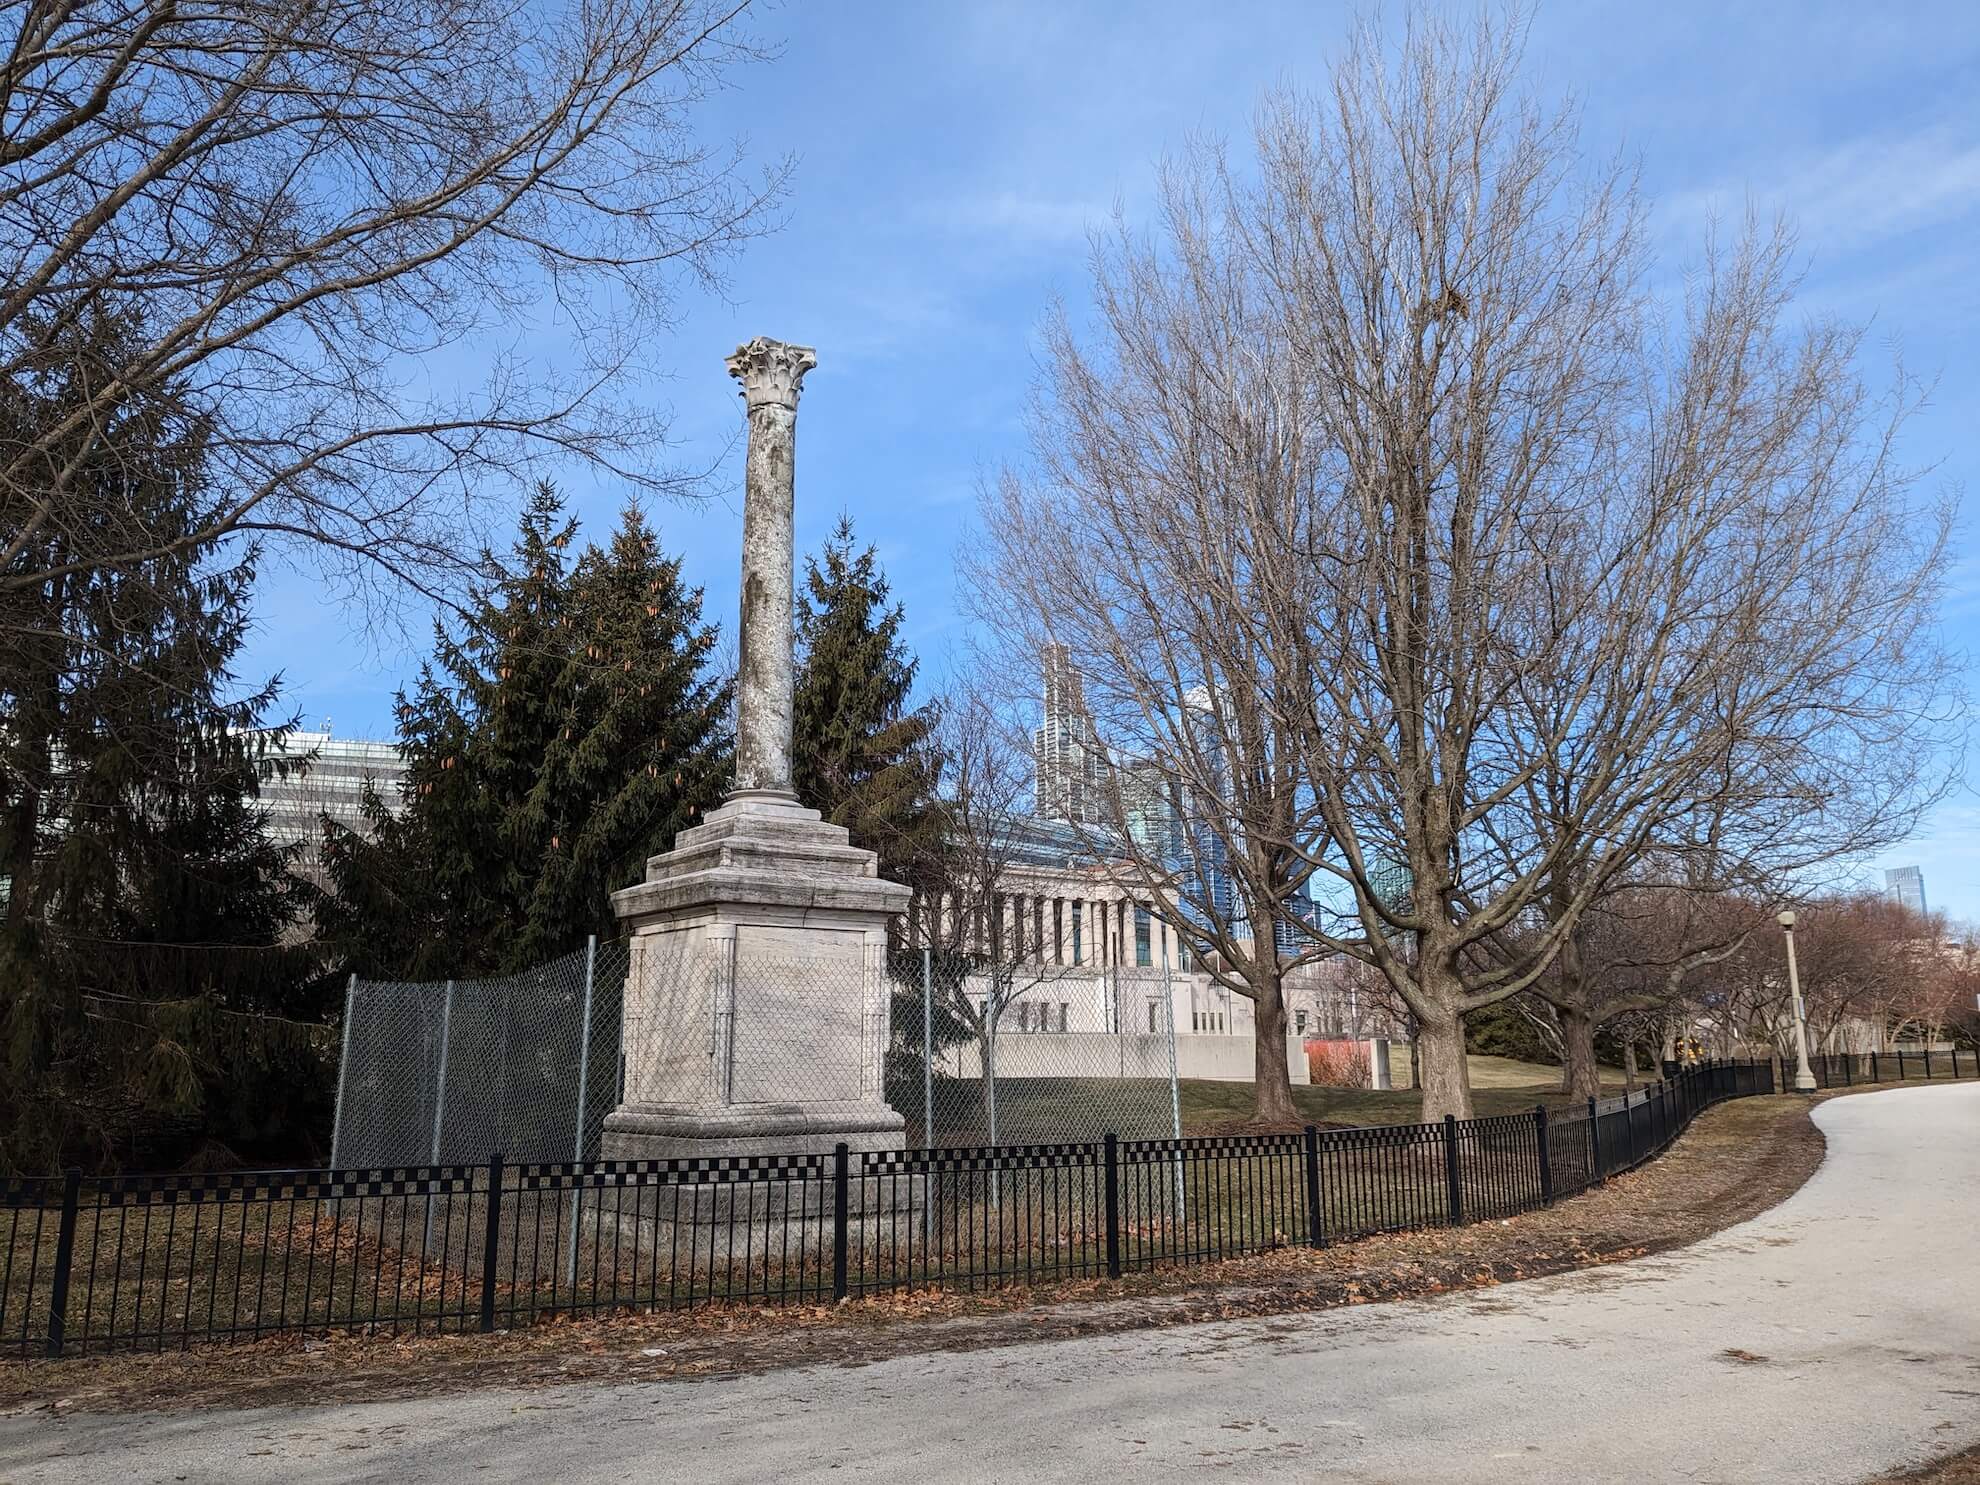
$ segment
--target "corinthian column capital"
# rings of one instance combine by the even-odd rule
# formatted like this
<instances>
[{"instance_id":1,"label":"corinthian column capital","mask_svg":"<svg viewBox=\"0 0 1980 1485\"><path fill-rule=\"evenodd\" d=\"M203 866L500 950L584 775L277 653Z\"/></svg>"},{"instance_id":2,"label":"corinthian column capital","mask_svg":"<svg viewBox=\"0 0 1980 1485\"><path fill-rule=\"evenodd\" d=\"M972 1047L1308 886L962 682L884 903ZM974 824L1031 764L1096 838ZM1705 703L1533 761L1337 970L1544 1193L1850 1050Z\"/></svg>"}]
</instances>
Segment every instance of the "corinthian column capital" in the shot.
<instances>
[{"instance_id":1,"label":"corinthian column capital","mask_svg":"<svg viewBox=\"0 0 1980 1485\"><path fill-rule=\"evenodd\" d=\"M742 394L749 409L774 404L795 411L803 375L818 364L815 350L758 336L739 348L725 360L729 373L743 384Z\"/></svg>"}]
</instances>

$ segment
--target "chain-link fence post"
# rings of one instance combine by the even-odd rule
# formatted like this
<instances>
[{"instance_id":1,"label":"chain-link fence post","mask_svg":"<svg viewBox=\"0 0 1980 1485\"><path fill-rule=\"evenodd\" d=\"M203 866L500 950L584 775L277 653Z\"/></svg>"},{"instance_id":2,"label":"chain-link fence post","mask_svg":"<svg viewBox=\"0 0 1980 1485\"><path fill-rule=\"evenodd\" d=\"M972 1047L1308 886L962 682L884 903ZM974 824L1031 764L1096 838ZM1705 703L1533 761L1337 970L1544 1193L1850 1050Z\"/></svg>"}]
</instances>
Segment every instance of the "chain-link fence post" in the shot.
<instances>
[{"instance_id":1,"label":"chain-link fence post","mask_svg":"<svg viewBox=\"0 0 1980 1485\"><path fill-rule=\"evenodd\" d=\"M736 997L739 968L738 938L732 931L726 940L724 962L716 977L716 1001L711 1052L718 1102L726 1106L733 1102Z\"/></svg>"},{"instance_id":2,"label":"chain-link fence post","mask_svg":"<svg viewBox=\"0 0 1980 1485\"><path fill-rule=\"evenodd\" d=\"M1115 966L1109 980L1111 990L1110 1010L1118 1057L1118 1076L1124 1080L1127 1075L1127 1032L1120 966Z\"/></svg>"},{"instance_id":3,"label":"chain-link fence post","mask_svg":"<svg viewBox=\"0 0 1980 1485\"><path fill-rule=\"evenodd\" d=\"M933 1105L933 1017L932 950L925 947L922 951L922 1036L921 1040L924 1106L924 1115L922 1127L922 1143L925 1148L932 1148L936 1145Z\"/></svg>"},{"instance_id":4,"label":"chain-link fence post","mask_svg":"<svg viewBox=\"0 0 1980 1485\"><path fill-rule=\"evenodd\" d=\"M1180 1146L1182 1135L1180 1111L1176 1029L1174 1007L1174 985L1165 934L1162 953L1163 993L1166 1007L1168 1068L1171 1108L1172 1137L1176 1142L1175 1181L1178 1223L1185 1220L1184 1174Z\"/></svg>"},{"instance_id":5,"label":"chain-link fence post","mask_svg":"<svg viewBox=\"0 0 1980 1485\"><path fill-rule=\"evenodd\" d=\"M348 980L342 1030L338 1080L334 1106L330 1164L333 1170L339 1168L339 1158L344 1126L345 1096L351 1060L351 1044L357 976L353 971Z\"/></svg>"},{"instance_id":6,"label":"chain-link fence post","mask_svg":"<svg viewBox=\"0 0 1980 1485\"><path fill-rule=\"evenodd\" d=\"M429 1165L439 1165L446 1092L455 981L449 978L444 994L431 1147ZM431 1251L434 1202L429 1198L425 1204L426 1208L422 1244L422 1254Z\"/></svg>"},{"instance_id":7,"label":"chain-link fence post","mask_svg":"<svg viewBox=\"0 0 1980 1485\"><path fill-rule=\"evenodd\" d=\"M597 939L595 934L588 936L583 985L577 1098L574 1115L573 1163L583 1162L588 1106L587 1101L590 1045ZM582 1184L574 1185L569 1245L569 1282L573 1294L576 1288L582 1197Z\"/></svg>"},{"instance_id":8,"label":"chain-link fence post","mask_svg":"<svg viewBox=\"0 0 1980 1485\"><path fill-rule=\"evenodd\" d=\"M991 986L991 997L988 1009L989 1024L985 1047L984 1079L986 1094L987 1136L989 1145L995 1147L998 1143L996 1085L996 1055L999 1025L1005 1006L1001 1003L1005 997L999 992L993 975Z\"/></svg>"},{"instance_id":9,"label":"chain-link fence post","mask_svg":"<svg viewBox=\"0 0 1980 1485\"><path fill-rule=\"evenodd\" d=\"M985 1086L989 1145L994 1151L999 1143L997 1119L996 1076L996 1054L999 1026L1009 992L999 989L1000 970L992 968L988 1008L989 1024L983 1073ZM1002 1170L993 1157L990 1190L992 1208L1001 1211Z\"/></svg>"}]
</instances>

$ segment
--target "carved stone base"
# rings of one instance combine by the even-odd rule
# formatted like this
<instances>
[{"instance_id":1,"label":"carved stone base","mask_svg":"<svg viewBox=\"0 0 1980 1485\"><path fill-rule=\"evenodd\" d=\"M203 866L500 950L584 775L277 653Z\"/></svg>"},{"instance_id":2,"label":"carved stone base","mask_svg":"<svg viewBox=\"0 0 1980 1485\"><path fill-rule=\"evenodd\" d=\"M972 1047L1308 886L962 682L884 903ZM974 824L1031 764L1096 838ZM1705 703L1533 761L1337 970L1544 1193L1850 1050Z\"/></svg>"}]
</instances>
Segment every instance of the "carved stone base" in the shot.
<instances>
[{"instance_id":1,"label":"carved stone base","mask_svg":"<svg viewBox=\"0 0 1980 1485\"><path fill-rule=\"evenodd\" d=\"M626 1100L606 1122L602 1153L609 1159L683 1159L732 1155L829 1154L841 1140L856 1152L903 1148L905 1121L883 1099L890 997L885 960L888 918L904 908L910 889L878 877L876 856L848 845L846 833L780 791L738 791L702 825L681 833L673 850L649 860L646 882L614 894L615 909L634 931L625 1003Z\"/></svg>"},{"instance_id":2,"label":"carved stone base","mask_svg":"<svg viewBox=\"0 0 1980 1485\"><path fill-rule=\"evenodd\" d=\"M841 1141L855 1154L876 1150L899 1150L905 1147L904 1117L888 1105L867 1099L836 1102L799 1102L728 1105L625 1104L605 1121L601 1151L607 1159L676 1159L724 1156L806 1154L830 1155Z\"/></svg>"}]
</instances>

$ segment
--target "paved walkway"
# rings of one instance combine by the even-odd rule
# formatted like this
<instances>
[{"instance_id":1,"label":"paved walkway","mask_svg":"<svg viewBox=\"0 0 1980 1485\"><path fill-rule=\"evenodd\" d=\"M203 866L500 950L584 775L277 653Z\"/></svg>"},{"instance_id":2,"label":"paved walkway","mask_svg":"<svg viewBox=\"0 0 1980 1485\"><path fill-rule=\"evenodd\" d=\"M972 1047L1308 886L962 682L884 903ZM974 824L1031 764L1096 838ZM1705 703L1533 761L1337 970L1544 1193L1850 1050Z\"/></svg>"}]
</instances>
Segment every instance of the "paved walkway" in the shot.
<instances>
[{"instance_id":1,"label":"paved walkway","mask_svg":"<svg viewBox=\"0 0 1980 1485\"><path fill-rule=\"evenodd\" d=\"M1688 1249L1646 1260L1438 1300L757 1376L736 1381L476 1393L450 1399L172 1417L0 1419L0 1482L222 1480L683 1480L707 1482L868 1478L917 1482L1195 1477L1442 1481L1854 1481L1980 1438L1980 1086L1968 1083L1838 1099L1817 1109L1830 1152L1812 1182L1769 1214Z\"/></svg>"}]
</instances>

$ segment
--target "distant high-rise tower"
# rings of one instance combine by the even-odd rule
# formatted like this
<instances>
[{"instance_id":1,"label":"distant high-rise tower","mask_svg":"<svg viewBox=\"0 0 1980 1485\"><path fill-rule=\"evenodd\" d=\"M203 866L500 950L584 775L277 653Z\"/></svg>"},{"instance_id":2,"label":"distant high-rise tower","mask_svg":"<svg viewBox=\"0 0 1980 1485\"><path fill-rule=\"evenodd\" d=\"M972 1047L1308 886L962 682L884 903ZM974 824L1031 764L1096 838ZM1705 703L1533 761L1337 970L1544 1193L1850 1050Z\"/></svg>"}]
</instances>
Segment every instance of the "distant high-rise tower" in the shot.
<instances>
[{"instance_id":1,"label":"distant high-rise tower","mask_svg":"<svg viewBox=\"0 0 1980 1485\"><path fill-rule=\"evenodd\" d=\"M1885 874L1887 895L1900 904L1923 916L1928 910L1921 868L1914 866L1906 866L1886 870Z\"/></svg>"},{"instance_id":2,"label":"distant high-rise tower","mask_svg":"<svg viewBox=\"0 0 1980 1485\"><path fill-rule=\"evenodd\" d=\"M1036 813L1043 818L1082 824L1100 824L1105 803L1101 791L1105 773L1103 756L1095 727L1084 700L1083 682L1065 646L1053 643L1042 651L1043 709L1041 724L1034 733Z\"/></svg>"}]
</instances>

